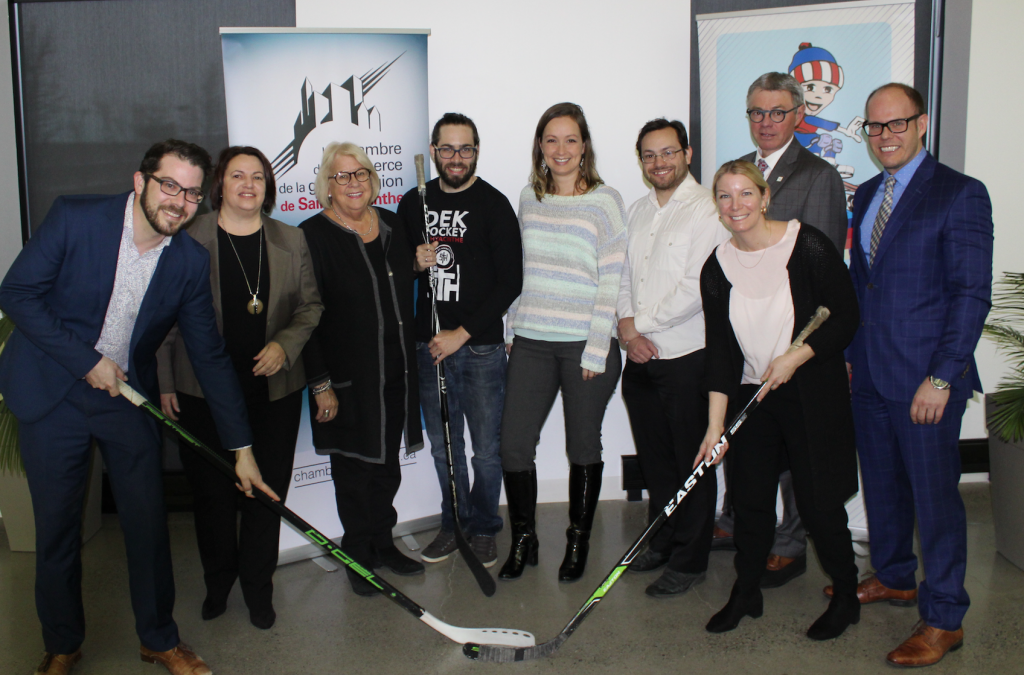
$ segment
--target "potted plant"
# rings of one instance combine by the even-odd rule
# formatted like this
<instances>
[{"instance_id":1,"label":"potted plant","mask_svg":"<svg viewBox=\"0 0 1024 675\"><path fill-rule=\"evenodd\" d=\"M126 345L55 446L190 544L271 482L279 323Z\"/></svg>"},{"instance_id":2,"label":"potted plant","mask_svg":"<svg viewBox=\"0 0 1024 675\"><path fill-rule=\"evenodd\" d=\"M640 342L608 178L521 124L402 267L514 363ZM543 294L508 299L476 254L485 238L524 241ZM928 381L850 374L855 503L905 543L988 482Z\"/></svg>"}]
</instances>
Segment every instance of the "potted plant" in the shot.
<instances>
[{"instance_id":1,"label":"potted plant","mask_svg":"<svg viewBox=\"0 0 1024 675\"><path fill-rule=\"evenodd\" d=\"M994 393L986 396L986 410L989 432L990 477L992 505L997 550L1019 568L1024 569L1024 497L1019 487L1024 481L1024 332L1024 273L1006 272L995 285L992 308L983 333L994 341L999 352L1008 357L1010 372L999 384Z\"/></svg>"},{"instance_id":2,"label":"potted plant","mask_svg":"<svg viewBox=\"0 0 1024 675\"><path fill-rule=\"evenodd\" d=\"M35 552L34 517L28 485L21 456L18 437L18 423L0 393L0 514L11 551ZM87 540L98 531L101 525L101 501L102 465L97 452L93 457L83 516L83 540ZM15 327L9 317L0 315L0 354Z\"/></svg>"}]
</instances>

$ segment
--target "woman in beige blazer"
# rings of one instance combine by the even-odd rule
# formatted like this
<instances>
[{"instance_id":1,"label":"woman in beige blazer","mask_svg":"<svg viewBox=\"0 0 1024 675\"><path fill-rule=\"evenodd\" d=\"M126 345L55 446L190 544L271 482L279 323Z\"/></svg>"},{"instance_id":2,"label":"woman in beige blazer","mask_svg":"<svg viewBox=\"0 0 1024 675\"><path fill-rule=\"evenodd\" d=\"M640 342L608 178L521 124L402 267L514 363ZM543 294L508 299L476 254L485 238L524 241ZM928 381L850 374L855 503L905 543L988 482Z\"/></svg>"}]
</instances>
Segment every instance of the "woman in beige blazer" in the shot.
<instances>
[{"instance_id":1,"label":"woman in beige blazer","mask_svg":"<svg viewBox=\"0 0 1024 675\"><path fill-rule=\"evenodd\" d=\"M220 153L209 197L214 211L198 218L187 232L210 252L212 298L219 328L245 395L254 438L253 451L265 481L284 499L288 492L306 379L301 353L323 311L304 232L265 216L274 208L276 192L271 164L257 148L232 146ZM181 445L181 459L194 494L195 525L207 590L201 613L205 621L224 613L231 588L238 578L253 626L270 629L276 618L272 603L272 576L277 564L280 518L254 500L238 500L235 485L188 446ZM191 366L183 339L174 327L158 354L162 410L230 461L231 452L220 445L216 427ZM235 524L237 508L242 510L240 531Z\"/></svg>"}]
</instances>

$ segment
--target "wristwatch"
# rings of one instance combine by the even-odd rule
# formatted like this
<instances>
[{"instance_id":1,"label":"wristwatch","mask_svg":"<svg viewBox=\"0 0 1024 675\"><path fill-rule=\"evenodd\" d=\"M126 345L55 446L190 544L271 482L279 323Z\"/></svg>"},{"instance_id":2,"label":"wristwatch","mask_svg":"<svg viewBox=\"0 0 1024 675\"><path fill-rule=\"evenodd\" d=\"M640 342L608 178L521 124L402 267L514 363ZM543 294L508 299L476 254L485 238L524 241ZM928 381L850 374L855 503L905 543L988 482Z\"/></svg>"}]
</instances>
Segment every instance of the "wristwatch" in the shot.
<instances>
[{"instance_id":1,"label":"wristwatch","mask_svg":"<svg viewBox=\"0 0 1024 675\"><path fill-rule=\"evenodd\" d=\"M948 390L951 386L949 382L935 377L931 375L929 378L930 382L934 389L939 390Z\"/></svg>"}]
</instances>

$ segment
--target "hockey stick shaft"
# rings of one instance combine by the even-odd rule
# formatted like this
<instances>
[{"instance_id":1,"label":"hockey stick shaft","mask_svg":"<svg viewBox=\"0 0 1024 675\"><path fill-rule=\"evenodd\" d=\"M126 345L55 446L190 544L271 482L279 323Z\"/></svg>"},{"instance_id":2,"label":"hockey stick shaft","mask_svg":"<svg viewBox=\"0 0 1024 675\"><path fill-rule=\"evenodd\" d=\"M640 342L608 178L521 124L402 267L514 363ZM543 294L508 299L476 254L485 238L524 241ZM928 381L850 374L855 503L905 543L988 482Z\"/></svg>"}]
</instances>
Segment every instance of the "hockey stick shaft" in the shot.
<instances>
[{"instance_id":1,"label":"hockey stick shaft","mask_svg":"<svg viewBox=\"0 0 1024 675\"><path fill-rule=\"evenodd\" d=\"M459 517L459 504L455 474L453 448L451 436L450 417L445 364L443 360L436 365L437 389L445 452L449 498L451 507L455 540L458 549L485 596L490 597L496 593L496 583L482 563L476 556L462 529ZM430 239L428 228L428 209L426 199L426 187L423 155L415 155L414 159L417 173L417 187L423 211L423 233L424 243L429 244ZM435 267L430 269L431 322L434 335L438 334L441 330L437 308L437 271Z\"/></svg>"},{"instance_id":2,"label":"hockey stick shaft","mask_svg":"<svg viewBox=\"0 0 1024 675\"><path fill-rule=\"evenodd\" d=\"M705 474L714 475L714 471L709 471L723 451L724 447L759 403L758 398L767 386L764 382L745 406L733 419L711 451L711 457L700 462L677 492L654 520L634 542L576 614L566 625L560 634L550 641L532 647L516 648L468 643L463 647L464 654L471 659L500 662L531 660L551 654L567 640L619 579L653 535L671 515ZM821 305L787 350L787 354L796 350L804 344L804 340L826 320L831 312Z\"/></svg>"},{"instance_id":3,"label":"hockey stick shaft","mask_svg":"<svg viewBox=\"0 0 1024 675\"><path fill-rule=\"evenodd\" d=\"M464 643L478 639L496 639L509 646L534 644L534 637L528 632L506 629L470 629L453 626L439 620L386 581L361 565L349 556L326 536L282 503L276 501L258 489L252 489L252 495L259 501L290 524L326 554L361 576L381 593L403 609L435 630L456 642ZM119 381L118 386L121 394L130 402L173 430L182 438L194 446L204 458L233 481L237 479L234 467L180 425L164 415L162 411L126 383Z\"/></svg>"}]
</instances>

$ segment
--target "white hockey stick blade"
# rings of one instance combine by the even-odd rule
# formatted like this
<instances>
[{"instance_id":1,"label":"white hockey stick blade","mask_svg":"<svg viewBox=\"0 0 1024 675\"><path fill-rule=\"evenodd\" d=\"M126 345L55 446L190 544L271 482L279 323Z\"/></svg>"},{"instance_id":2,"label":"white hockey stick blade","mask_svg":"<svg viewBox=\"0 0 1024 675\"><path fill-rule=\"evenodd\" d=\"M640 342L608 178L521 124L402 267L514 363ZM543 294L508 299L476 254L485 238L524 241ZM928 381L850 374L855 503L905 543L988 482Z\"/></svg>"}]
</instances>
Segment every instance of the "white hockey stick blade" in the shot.
<instances>
[{"instance_id":1,"label":"white hockey stick blade","mask_svg":"<svg viewBox=\"0 0 1024 675\"><path fill-rule=\"evenodd\" d=\"M419 619L438 632L455 642L462 644L470 643L496 645L512 647L529 647L536 645L535 636L530 633L518 630L498 628L465 628L450 625L438 619L427 611Z\"/></svg>"}]
</instances>

